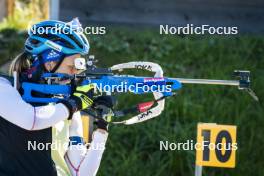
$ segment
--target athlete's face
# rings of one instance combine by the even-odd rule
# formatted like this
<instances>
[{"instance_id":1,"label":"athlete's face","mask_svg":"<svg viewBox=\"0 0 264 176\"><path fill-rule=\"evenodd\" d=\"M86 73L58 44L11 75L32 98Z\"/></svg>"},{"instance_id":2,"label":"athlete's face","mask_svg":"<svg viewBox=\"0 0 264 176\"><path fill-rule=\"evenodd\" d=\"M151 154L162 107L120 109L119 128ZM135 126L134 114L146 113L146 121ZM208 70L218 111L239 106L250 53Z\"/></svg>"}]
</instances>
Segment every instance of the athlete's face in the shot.
<instances>
[{"instance_id":1,"label":"athlete's face","mask_svg":"<svg viewBox=\"0 0 264 176\"><path fill-rule=\"evenodd\" d=\"M58 68L55 72L56 73L62 73L72 75L77 74L83 71L84 70L78 70L75 68L75 64L74 61L76 58L80 58L81 56L80 54L76 54L74 55L68 56L64 58L64 59ZM56 66L56 62L50 62L45 64L47 70L51 70ZM64 83L69 83L69 81L62 81L59 83L66 84Z\"/></svg>"},{"instance_id":2,"label":"athlete's face","mask_svg":"<svg viewBox=\"0 0 264 176\"><path fill-rule=\"evenodd\" d=\"M83 70L77 70L75 67L75 66L74 62L76 58L80 58L81 55L80 54L76 54L74 55L68 56L64 58L64 59L58 68L55 72L58 73L62 73L72 75L80 73ZM45 63L45 65L46 69L50 71L51 70L55 67L57 63L55 62L47 62L49 63Z\"/></svg>"},{"instance_id":3,"label":"athlete's face","mask_svg":"<svg viewBox=\"0 0 264 176\"><path fill-rule=\"evenodd\" d=\"M76 58L80 58L81 57L80 54L76 54L74 55L73 55L65 57L63 61L59 67L56 71L56 73L63 73L67 74L72 75L80 73L80 70L77 70L75 67L74 61Z\"/></svg>"}]
</instances>

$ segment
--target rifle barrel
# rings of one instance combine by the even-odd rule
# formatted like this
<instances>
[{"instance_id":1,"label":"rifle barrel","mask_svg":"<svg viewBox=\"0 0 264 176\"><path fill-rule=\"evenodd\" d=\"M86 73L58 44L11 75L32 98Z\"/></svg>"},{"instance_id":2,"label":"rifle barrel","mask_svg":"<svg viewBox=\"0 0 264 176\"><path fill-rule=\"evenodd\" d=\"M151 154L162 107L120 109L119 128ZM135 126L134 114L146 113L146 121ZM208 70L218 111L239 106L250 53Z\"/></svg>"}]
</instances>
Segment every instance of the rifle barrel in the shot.
<instances>
[{"instance_id":1,"label":"rifle barrel","mask_svg":"<svg viewBox=\"0 0 264 176\"><path fill-rule=\"evenodd\" d=\"M239 81L235 80L220 80L204 79L195 79L179 78L172 78L184 84L202 84L219 85L225 85L234 86L238 86L240 85Z\"/></svg>"}]
</instances>

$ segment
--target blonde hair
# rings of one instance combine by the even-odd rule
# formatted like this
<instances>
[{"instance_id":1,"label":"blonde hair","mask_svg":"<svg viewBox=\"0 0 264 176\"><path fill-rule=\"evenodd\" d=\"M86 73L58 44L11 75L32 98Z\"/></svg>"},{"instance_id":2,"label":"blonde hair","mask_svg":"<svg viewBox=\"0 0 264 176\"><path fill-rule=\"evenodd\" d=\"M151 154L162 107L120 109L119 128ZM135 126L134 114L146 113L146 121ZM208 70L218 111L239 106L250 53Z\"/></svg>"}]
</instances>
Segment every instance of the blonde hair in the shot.
<instances>
[{"instance_id":1,"label":"blonde hair","mask_svg":"<svg viewBox=\"0 0 264 176\"><path fill-rule=\"evenodd\" d=\"M23 71L24 71L30 68L31 63L30 62L30 55L29 55L25 52L21 53L12 61L12 62L9 69L9 75L12 75L15 70L19 76Z\"/></svg>"}]
</instances>

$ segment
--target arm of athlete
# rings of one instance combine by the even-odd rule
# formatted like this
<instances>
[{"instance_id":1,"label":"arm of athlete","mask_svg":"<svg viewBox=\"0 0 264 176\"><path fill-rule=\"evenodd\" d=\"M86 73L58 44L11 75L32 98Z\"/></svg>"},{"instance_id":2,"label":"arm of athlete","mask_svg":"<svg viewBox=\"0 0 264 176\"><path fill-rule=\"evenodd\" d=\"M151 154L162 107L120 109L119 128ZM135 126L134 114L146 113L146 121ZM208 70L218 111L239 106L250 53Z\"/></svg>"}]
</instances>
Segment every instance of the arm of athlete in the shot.
<instances>
[{"instance_id":1,"label":"arm of athlete","mask_svg":"<svg viewBox=\"0 0 264 176\"><path fill-rule=\"evenodd\" d=\"M103 154L105 149L105 145L108 137L108 132L102 129L98 129L93 132L92 140L87 150L87 144L86 146L83 142L82 124L81 119L81 118L74 115L70 127L70 139L71 143L64 157L72 176L78 175L81 176L95 176L99 168Z\"/></svg>"},{"instance_id":2,"label":"arm of athlete","mask_svg":"<svg viewBox=\"0 0 264 176\"><path fill-rule=\"evenodd\" d=\"M17 90L10 84L10 82L0 77L0 116L12 123L18 126L27 130L37 130L44 129L50 127L60 121L69 118L73 110L73 109L68 102L49 105L43 106L35 107L24 101ZM77 110L87 107L83 103L79 97L79 103L78 101L79 106L85 106L85 107L74 108ZM75 99L78 99L78 97L75 96Z\"/></svg>"},{"instance_id":3,"label":"arm of athlete","mask_svg":"<svg viewBox=\"0 0 264 176\"><path fill-rule=\"evenodd\" d=\"M72 175L89 176L95 176L99 168L101 161L101 159L105 149L105 145L108 137L108 122L111 121L112 113L111 108L107 107L104 105L99 105L104 108L104 117L98 119L96 123L98 129L94 131L92 141L90 144L88 150L83 141L83 137L82 122L79 114L75 113L72 119L69 131L70 139L70 144L68 150L65 155L65 160Z\"/></svg>"}]
</instances>

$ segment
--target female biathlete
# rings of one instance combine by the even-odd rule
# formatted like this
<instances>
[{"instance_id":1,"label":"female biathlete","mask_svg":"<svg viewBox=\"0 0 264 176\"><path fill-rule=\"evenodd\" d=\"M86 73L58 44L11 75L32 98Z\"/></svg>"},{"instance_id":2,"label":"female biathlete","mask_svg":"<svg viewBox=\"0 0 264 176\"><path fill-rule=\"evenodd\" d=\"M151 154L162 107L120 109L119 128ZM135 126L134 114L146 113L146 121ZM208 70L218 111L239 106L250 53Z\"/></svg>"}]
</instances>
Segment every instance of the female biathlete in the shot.
<instances>
[{"instance_id":1,"label":"female biathlete","mask_svg":"<svg viewBox=\"0 0 264 176\"><path fill-rule=\"evenodd\" d=\"M45 150L32 147L33 143L38 146L52 143L52 127L60 122L70 121L67 134L69 141L68 147L63 154L71 175L88 176L95 175L99 167L104 148L108 135L107 129L108 121L103 118L97 121L97 130L94 131L92 141L89 148L84 144L81 118L80 111L94 105L95 98L93 85L78 86L69 98L62 100L55 104L31 104L27 103L21 98L22 88L15 89L12 85L12 81L2 76L0 79L0 139L1 143L0 148L0 176L7 176L18 175L25 176L34 176L38 175L49 176L54 176L59 175L52 159L50 145ZM71 23L66 23L59 21L44 21L34 25L42 30L31 31L25 43L25 50L12 62L10 70L12 72L16 71L19 76L19 83L25 82L42 83L46 82L40 78L42 74L47 72L52 73L62 73L72 75L80 72L75 67L75 59L79 58L83 55L88 54L89 44L85 36L80 29L82 29L78 19L74 19ZM104 112L109 112L104 115L111 116L111 108L106 101L100 101L99 106L104 107ZM66 84L68 81L63 81L58 84ZM66 175L70 174L65 171Z\"/></svg>"}]
</instances>

